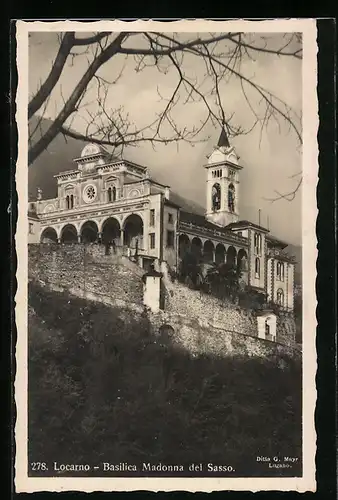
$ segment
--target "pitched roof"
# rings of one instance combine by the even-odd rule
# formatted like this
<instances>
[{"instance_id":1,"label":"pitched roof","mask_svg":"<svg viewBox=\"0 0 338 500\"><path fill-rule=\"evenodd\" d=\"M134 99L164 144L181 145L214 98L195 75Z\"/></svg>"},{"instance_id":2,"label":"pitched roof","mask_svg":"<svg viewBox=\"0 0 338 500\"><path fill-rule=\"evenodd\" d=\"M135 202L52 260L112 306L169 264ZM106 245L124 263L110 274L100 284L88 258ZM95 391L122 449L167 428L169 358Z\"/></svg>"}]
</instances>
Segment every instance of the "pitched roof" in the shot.
<instances>
[{"instance_id":1,"label":"pitched roof","mask_svg":"<svg viewBox=\"0 0 338 500\"><path fill-rule=\"evenodd\" d=\"M240 228L253 227L261 230L268 233L269 231L268 229L264 227L247 220L240 220L240 221L228 224L226 227L227 228L230 230L231 229Z\"/></svg>"},{"instance_id":2,"label":"pitched roof","mask_svg":"<svg viewBox=\"0 0 338 500\"><path fill-rule=\"evenodd\" d=\"M230 230L212 223L206 219L204 215L200 215L182 210L180 212L180 221L183 222L187 223L191 223L195 225L201 226L207 229L220 231L221 232L228 235L234 235L234 233Z\"/></svg>"},{"instance_id":3,"label":"pitched roof","mask_svg":"<svg viewBox=\"0 0 338 500\"><path fill-rule=\"evenodd\" d=\"M189 199L183 197L176 192L171 190L170 189L169 204L170 202L178 206L184 211L188 213L192 213L198 217L202 216L204 218L205 209L200 205L197 203Z\"/></svg>"},{"instance_id":4,"label":"pitched roof","mask_svg":"<svg viewBox=\"0 0 338 500\"><path fill-rule=\"evenodd\" d=\"M279 247L283 249L288 246L288 243L285 242L271 235L268 235L267 238L269 244L270 242L272 246L274 246Z\"/></svg>"}]
</instances>

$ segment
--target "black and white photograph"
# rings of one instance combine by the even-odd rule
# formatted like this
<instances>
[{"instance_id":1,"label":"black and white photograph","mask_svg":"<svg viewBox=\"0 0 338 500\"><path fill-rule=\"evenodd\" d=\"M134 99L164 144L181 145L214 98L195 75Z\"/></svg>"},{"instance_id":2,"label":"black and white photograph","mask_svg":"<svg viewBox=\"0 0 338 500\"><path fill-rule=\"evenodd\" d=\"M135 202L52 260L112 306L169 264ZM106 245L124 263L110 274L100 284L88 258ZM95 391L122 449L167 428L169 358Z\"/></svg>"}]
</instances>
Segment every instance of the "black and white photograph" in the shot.
<instances>
[{"instance_id":1,"label":"black and white photograph","mask_svg":"<svg viewBox=\"0 0 338 500\"><path fill-rule=\"evenodd\" d=\"M312 19L258 21L177 21L17 22L17 56L18 86L16 119L19 133L17 175L19 214L16 242L18 257L16 315L18 333L16 389L17 418L16 431L16 487L18 491L211 490L282 490L315 491L315 324L317 129L316 75L316 24Z\"/></svg>"}]
</instances>

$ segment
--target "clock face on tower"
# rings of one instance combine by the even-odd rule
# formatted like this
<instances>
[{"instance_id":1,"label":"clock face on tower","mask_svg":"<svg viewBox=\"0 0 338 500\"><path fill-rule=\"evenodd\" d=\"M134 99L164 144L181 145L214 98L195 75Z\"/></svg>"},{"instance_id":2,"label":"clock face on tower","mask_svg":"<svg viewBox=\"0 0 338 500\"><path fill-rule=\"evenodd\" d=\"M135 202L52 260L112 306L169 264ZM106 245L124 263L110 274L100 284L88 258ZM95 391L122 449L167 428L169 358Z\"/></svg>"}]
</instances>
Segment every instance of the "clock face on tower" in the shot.
<instances>
[{"instance_id":1,"label":"clock face on tower","mask_svg":"<svg viewBox=\"0 0 338 500\"><path fill-rule=\"evenodd\" d=\"M92 184L87 184L89 185L86 185L83 191L83 199L85 203L90 203L96 200L97 192L96 186Z\"/></svg>"}]
</instances>

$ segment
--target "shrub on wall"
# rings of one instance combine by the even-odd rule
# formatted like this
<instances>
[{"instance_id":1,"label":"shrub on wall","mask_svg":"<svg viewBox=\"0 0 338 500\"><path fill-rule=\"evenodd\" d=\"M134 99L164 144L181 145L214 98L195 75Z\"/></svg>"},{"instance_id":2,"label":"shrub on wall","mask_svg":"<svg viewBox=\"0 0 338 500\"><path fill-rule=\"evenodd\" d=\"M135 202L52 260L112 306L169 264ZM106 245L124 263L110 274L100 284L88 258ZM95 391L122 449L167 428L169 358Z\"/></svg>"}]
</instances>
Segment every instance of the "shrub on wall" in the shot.
<instances>
[{"instance_id":1,"label":"shrub on wall","mask_svg":"<svg viewBox=\"0 0 338 500\"><path fill-rule=\"evenodd\" d=\"M181 261L179 267L178 276L180 281L186 284L192 288L198 289L203 281L203 278L201 268L201 259L195 253L191 252L186 252Z\"/></svg>"},{"instance_id":2,"label":"shrub on wall","mask_svg":"<svg viewBox=\"0 0 338 500\"><path fill-rule=\"evenodd\" d=\"M206 286L212 294L221 299L229 298L233 301L237 301L240 291L240 282L241 274L235 265L227 263L222 263L218 265L215 264L208 270L204 282Z\"/></svg>"},{"instance_id":3,"label":"shrub on wall","mask_svg":"<svg viewBox=\"0 0 338 500\"><path fill-rule=\"evenodd\" d=\"M246 309L259 310L265 305L266 301L266 295L248 286L239 292L239 305Z\"/></svg>"}]
</instances>

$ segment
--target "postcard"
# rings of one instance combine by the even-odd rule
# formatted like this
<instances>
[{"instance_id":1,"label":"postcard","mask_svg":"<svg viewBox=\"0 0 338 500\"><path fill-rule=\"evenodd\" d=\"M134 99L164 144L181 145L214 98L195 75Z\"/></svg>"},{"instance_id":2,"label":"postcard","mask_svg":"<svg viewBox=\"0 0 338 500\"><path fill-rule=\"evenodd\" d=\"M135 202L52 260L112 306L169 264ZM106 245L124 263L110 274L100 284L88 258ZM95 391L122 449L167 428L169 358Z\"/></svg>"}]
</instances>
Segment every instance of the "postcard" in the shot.
<instances>
[{"instance_id":1,"label":"postcard","mask_svg":"<svg viewBox=\"0 0 338 500\"><path fill-rule=\"evenodd\" d=\"M16 423L15 491L192 491L247 490L315 491L316 322L315 309L318 128L316 20L296 19L211 21L200 19L175 21L16 21L18 87L16 92L18 221L16 230L17 280L15 319L17 330L15 391Z\"/></svg>"}]
</instances>

